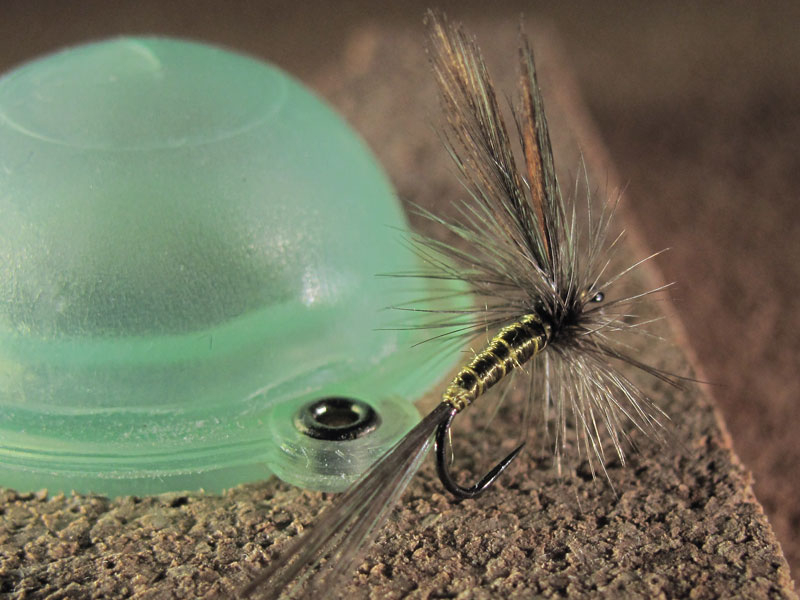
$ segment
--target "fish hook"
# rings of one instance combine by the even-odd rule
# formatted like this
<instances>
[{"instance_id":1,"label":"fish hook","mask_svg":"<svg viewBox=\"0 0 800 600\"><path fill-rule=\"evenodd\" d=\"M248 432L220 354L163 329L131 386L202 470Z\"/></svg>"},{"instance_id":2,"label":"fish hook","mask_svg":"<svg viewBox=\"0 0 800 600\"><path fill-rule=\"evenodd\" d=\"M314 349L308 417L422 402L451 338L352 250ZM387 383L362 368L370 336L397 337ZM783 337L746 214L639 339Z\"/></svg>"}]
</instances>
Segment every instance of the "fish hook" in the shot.
<instances>
[{"instance_id":1,"label":"fish hook","mask_svg":"<svg viewBox=\"0 0 800 600\"><path fill-rule=\"evenodd\" d=\"M436 435L436 459L437 471L442 483L452 494L461 499L475 498L480 495L493 484L496 479L510 464L517 456L524 446L524 442L518 446L483 477L478 483L471 487L463 487L454 480L449 471L447 455L449 433L454 417L459 412L456 408L452 408L447 417L437 428Z\"/></svg>"}]
</instances>

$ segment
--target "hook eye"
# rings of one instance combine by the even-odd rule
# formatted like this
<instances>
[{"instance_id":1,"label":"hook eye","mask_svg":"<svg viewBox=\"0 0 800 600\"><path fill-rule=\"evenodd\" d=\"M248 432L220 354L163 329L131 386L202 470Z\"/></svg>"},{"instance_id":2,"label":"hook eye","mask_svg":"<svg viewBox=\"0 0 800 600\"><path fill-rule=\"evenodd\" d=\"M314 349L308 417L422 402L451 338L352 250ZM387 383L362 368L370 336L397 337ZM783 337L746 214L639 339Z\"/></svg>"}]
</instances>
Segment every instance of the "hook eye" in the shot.
<instances>
[{"instance_id":1,"label":"hook eye","mask_svg":"<svg viewBox=\"0 0 800 600\"><path fill-rule=\"evenodd\" d=\"M381 425L381 420L377 412L368 404L355 398L334 396L316 400L302 407L296 414L294 418L294 426L302 433L312 438L328 441L343 441L357 439L377 429Z\"/></svg>"},{"instance_id":2,"label":"hook eye","mask_svg":"<svg viewBox=\"0 0 800 600\"><path fill-rule=\"evenodd\" d=\"M601 291L594 292L594 291L591 287L584 290L580 293L580 300L595 303L602 303L605 299L605 293Z\"/></svg>"}]
</instances>

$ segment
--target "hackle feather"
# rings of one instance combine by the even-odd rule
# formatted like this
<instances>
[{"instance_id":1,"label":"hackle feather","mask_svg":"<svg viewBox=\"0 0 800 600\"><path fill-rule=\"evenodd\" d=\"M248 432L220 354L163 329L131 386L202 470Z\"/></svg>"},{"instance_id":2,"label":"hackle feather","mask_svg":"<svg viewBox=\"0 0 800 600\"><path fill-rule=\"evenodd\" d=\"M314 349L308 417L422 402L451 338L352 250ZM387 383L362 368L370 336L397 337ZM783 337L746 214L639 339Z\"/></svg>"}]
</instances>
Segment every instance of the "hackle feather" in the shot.
<instances>
[{"instance_id":1,"label":"hackle feather","mask_svg":"<svg viewBox=\"0 0 800 600\"><path fill-rule=\"evenodd\" d=\"M443 137L468 194L458 206L459 220L451 222L423 210L423 215L446 230L460 242L451 245L416 233L411 242L426 269L407 275L464 282L482 302L473 309L436 310L402 307L431 317L424 326L445 331L437 337L471 338L516 323L523 315L536 315L548 328L547 348L532 360L529 394L533 402L541 402L541 422L553 424L551 448L558 458L571 437L581 454L585 453L593 472L597 462L604 471L607 459L603 441L609 441L621 462L630 424L654 438L660 437L665 416L636 384L616 368L623 363L674 385L677 379L634 358L619 334L644 332L647 322L636 316L635 305L657 290L611 298L614 287L639 264L612 273L610 254L618 241L609 234L616 203L606 204L584 224L577 218L576 193L564 199L557 179L549 135L531 47L523 34L520 52L520 98L514 117L524 164L521 170L488 71L473 39L439 13L429 12L426 17L429 34L429 54L447 124ZM315 596L314 591L326 597L342 577L350 573L360 553L386 519L430 447L433 434L448 415L449 406L440 404L330 507L317 522L239 594L243 597ZM586 189L588 212L593 211Z\"/></svg>"}]
</instances>

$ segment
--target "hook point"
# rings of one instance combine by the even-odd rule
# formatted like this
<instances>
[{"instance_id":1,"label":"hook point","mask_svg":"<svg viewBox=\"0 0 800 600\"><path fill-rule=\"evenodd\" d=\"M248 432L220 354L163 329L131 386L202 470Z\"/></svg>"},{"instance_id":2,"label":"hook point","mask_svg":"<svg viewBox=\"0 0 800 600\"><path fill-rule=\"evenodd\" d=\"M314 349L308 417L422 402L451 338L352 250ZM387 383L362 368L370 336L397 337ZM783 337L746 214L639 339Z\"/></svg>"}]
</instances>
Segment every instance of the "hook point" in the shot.
<instances>
[{"instance_id":1,"label":"hook point","mask_svg":"<svg viewBox=\"0 0 800 600\"><path fill-rule=\"evenodd\" d=\"M437 471L443 485L455 496L461 499L476 498L489 488L499 476L519 454L524 447L525 441L518 446L485 475L478 483L471 487L463 487L455 481L449 471L447 457L447 441L452 422L458 410L454 408L448 413L447 418L437 427L436 436L436 457Z\"/></svg>"}]
</instances>

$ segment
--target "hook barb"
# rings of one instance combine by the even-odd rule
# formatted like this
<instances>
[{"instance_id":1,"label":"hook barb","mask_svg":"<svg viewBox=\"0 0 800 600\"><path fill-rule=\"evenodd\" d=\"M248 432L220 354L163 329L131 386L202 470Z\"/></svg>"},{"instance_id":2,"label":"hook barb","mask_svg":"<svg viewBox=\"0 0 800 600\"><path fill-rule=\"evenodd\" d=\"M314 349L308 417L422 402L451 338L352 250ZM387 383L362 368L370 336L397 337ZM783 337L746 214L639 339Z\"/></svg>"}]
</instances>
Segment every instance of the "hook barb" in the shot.
<instances>
[{"instance_id":1,"label":"hook barb","mask_svg":"<svg viewBox=\"0 0 800 600\"><path fill-rule=\"evenodd\" d=\"M437 427L436 436L436 459L437 471L441 481L445 488L458 498L463 499L476 498L489 488L497 478L510 464L517 456L524 446L524 442L518 446L485 475L478 483L471 487L463 487L454 480L449 471L447 455L449 433L454 418L458 411L454 407L443 422Z\"/></svg>"}]
</instances>

